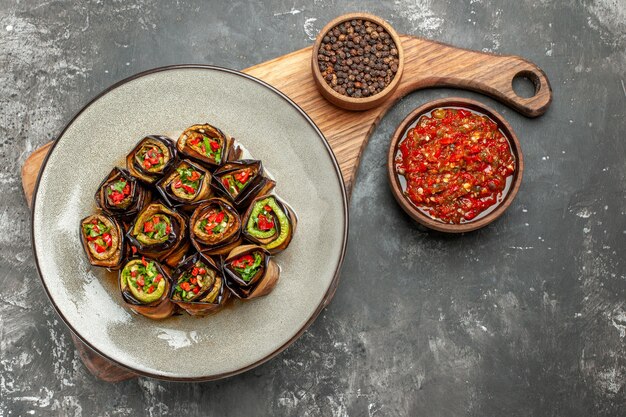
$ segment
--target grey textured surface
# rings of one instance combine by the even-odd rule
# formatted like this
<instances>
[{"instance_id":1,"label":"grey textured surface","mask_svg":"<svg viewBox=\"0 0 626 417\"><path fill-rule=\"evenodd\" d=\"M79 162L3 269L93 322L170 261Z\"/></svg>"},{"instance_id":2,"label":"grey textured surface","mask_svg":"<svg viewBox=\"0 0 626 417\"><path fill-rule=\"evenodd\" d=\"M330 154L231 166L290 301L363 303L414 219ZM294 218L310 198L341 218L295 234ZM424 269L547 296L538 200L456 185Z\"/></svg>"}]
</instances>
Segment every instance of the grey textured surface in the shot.
<instances>
[{"instance_id":1,"label":"grey textured surface","mask_svg":"<svg viewBox=\"0 0 626 417\"><path fill-rule=\"evenodd\" d=\"M0 241L0 415L125 416L194 415L413 416L622 416L626 414L626 147L624 143L626 96L626 6L623 0L591 1L490 1L438 2L429 0L337 3L270 0L267 4L235 2L167 1L65 3L0 0ZM383 16L400 32L426 36L463 47L522 55L543 67L552 82L556 100L546 115L531 121L484 97L446 89L417 92L398 103L376 129L364 156L351 203L351 232L347 259L335 299L305 335L279 357L246 374L218 382L198 384L164 383L143 378L110 386L90 376L74 353L69 333L53 311L37 278L29 241L29 215L20 189L19 168L30 151L54 137L81 105L110 84L139 71L166 64L196 62L243 68L308 45L318 29L336 15L359 8ZM527 168L519 195L504 217L484 230L461 237L444 237L420 232L398 208L386 185L384 162L388 140L394 128L409 111L426 100L454 94L477 98L493 106L509 120L521 140ZM371 231L387 231L380 238Z\"/></svg>"}]
</instances>

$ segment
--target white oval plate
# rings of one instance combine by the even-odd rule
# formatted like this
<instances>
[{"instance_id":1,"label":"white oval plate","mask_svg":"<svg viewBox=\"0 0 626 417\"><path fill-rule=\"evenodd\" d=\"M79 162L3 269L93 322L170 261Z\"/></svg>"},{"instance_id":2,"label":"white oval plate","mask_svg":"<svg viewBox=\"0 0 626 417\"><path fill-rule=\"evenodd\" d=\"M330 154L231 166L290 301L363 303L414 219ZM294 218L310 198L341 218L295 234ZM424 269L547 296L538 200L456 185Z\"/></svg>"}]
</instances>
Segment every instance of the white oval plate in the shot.
<instances>
[{"instance_id":1,"label":"white oval plate","mask_svg":"<svg viewBox=\"0 0 626 417\"><path fill-rule=\"evenodd\" d=\"M200 380L215 379L242 372L262 363L286 348L310 325L333 295L345 251L348 223L346 194L337 162L322 134L309 117L287 97L270 86L248 75L217 67L189 65L154 69L115 84L80 111L62 132L44 163L35 194L32 235L36 261L43 284L56 310L75 334L90 347L105 357L137 373L157 378L181 380ZM246 303L238 302L214 316L198 319L186 315L155 321L134 314L125 306L113 275L88 264L79 239L79 220L95 210L94 193L101 181L115 165L123 166L124 157L144 135L182 131L187 126L206 122L214 124L240 141L270 171L277 181L277 193L294 208L300 221L290 247L275 258L282 269L281 277L272 294Z\"/></svg>"}]
</instances>

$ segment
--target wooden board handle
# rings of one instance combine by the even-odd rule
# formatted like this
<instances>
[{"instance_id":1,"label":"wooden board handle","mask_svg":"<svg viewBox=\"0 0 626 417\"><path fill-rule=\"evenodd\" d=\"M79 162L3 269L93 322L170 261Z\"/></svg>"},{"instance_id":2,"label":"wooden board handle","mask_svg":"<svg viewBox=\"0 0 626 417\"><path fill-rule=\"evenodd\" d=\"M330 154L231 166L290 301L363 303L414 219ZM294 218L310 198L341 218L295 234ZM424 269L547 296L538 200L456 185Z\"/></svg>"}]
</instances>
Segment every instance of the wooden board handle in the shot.
<instances>
[{"instance_id":1,"label":"wooden board handle","mask_svg":"<svg viewBox=\"0 0 626 417\"><path fill-rule=\"evenodd\" d=\"M552 100L552 91L546 74L536 65L518 56L503 56L457 48L437 42L408 36L402 36L402 44L405 50L411 52L405 54L405 70L396 97L401 97L417 89L442 86L472 90L492 97L513 108L528 117L536 117L544 114ZM513 79L518 76L527 77L535 86L535 95L528 98L520 97L513 89Z\"/></svg>"}]
</instances>

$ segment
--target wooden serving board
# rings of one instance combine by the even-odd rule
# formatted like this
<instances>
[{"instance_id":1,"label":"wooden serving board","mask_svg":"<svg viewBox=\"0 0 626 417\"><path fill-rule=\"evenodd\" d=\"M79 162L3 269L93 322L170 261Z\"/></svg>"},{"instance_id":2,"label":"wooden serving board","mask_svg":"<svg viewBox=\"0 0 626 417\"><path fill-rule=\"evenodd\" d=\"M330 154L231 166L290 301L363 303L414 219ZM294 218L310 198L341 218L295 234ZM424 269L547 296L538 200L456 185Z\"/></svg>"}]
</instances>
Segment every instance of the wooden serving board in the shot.
<instances>
[{"instance_id":1,"label":"wooden serving board","mask_svg":"<svg viewBox=\"0 0 626 417\"><path fill-rule=\"evenodd\" d=\"M350 194L358 168L361 155L371 134L382 117L395 102L414 90L431 87L446 86L476 91L492 97L529 117L537 117L546 111L552 100L552 91L545 73L533 63L516 56L502 56L462 49L425 39L401 35L405 56L405 66L399 86L392 96L377 107L366 111L358 112L341 109L326 101L318 91L312 76L311 65L312 46L248 68L242 71L268 83L287 95L307 113L326 137L339 163L348 194ZM94 352L77 338L73 336L79 354L86 366L95 376L106 381L113 382L136 377L132 372L116 365ZM27 203L31 204L39 172L52 143L51 142L34 151L25 162L22 169L22 183ZM532 98L522 98L513 91L512 82L515 76L523 76L535 83L536 93Z\"/></svg>"}]
</instances>

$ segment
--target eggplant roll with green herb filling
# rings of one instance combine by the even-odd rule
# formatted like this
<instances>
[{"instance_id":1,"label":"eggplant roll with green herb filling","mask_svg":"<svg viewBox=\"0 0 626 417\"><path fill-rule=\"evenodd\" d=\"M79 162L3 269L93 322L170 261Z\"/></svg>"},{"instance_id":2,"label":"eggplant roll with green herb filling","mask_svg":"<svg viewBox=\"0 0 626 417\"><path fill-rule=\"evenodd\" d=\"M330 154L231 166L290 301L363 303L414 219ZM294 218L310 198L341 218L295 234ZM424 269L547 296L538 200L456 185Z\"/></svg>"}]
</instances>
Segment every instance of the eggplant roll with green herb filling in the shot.
<instances>
[{"instance_id":1,"label":"eggplant roll with green herb filling","mask_svg":"<svg viewBox=\"0 0 626 417\"><path fill-rule=\"evenodd\" d=\"M265 176L261 161L257 160L242 160L228 162L214 172L212 185L218 190L238 207L246 207L255 196L269 193L275 187L275 182Z\"/></svg>"},{"instance_id":2,"label":"eggplant roll with green herb filling","mask_svg":"<svg viewBox=\"0 0 626 417\"><path fill-rule=\"evenodd\" d=\"M262 246L268 250L273 254L280 252L286 248L289 244L295 231L297 220L295 215L291 209L274 195L258 196L251 204L244 217L243 224L243 234L249 240Z\"/></svg>"},{"instance_id":3,"label":"eggplant roll with green herb filling","mask_svg":"<svg viewBox=\"0 0 626 417\"><path fill-rule=\"evenodd\" d=\"M236 248L232 251L224 261L223 267L227 286L235 296L241 299L251 299L269 294L276 284L279 278L280 270L277 264L271 258L270 252L260 246L252 245L244 245Z\"/></svg>"},{"instance_id":4,"label":"eggplant roll with green herb filling","mask_svg":"<svg viewBox=\"0 0 626 417\"><path fill-rule=\"evenodd\" d=\"M182 133L177 142L176 147L181 154L207 165L213 167L221 166L229 157L233 150L233 139L220 130L220 129L209 124L202 125L194 125L188 128Z\"/></svg>"},{"instance_id":5,"label":"eggplant roll with green herb filling","mask_svg":"<svg viewBox=\"0 0 626 417\"><path fill-rule=\"evenodd\" d=\"M152 259L140 258L133 258L126 262L124 266L119 273L119 279L120 289L124 300L130 308L140 314L152 319L163 319L172 315L176 306L169 300L169 294L171 287L170 278L162 266L156 261Z\"/></svg>"},{"instance_id":6,"label":"eggplant roll with green herb filling","mask_svg":"<svg viewBox=\"0 0 626 417\"><path fill-rule=\"evenodd\" d=\"M176 150L172 140L166 136L154 135L149 135L142 139L133 150L128 155L126 159L127 168L131 175L149 184L152 184L162 177L174 164L176 160Z\"/></svg>"},{"instance_id":7,"label":"eggplant roll with green herb filling","mask_svg":"<svg viewBox=\"0 0 626 417\"><path fill-rule=\"evenodd\" d=\"M151 198L151 192L144 188L138 180L131 176L126 170L115 167L101 184L98 189L95 195L95 199L97 204L102 210L111 215L127 220L133 217L149 203Z\"/></svg>"},{"instance_id":8,"label":"eggplant roll with green herb filling","mask_svg":"<svg viewBox=\"0 0 626 417\"><path fill-rule=\"evenodd\" d=\"M190 210L201 202L210 198L212 194L212 190L210 186L211 176L207 170L196 164L188 160L182 160L156 184L157 189L170 206Z\"/></svg>"},{"instance_id":9,"label":"eggplant roll with green herb filling","mask_svg":"<svg viewBox=\"0 0 626 417\"><path fill-rule=\"evenodd\" d=\"M163 261L170 266L174 266L178 264L183 257L189 245L186 239L186 230L187 226L185 217L173 210L160 203L156 202L149 205L139 214L127 235L131 244L135 246L140 254L153 258L159 261Z\"/></svg>"},{"instance_id":10,"label":"eggplant roll with green herb filling","mask_svg":"<svg viewBox=\"0 0 626 417\"><path fill-rule=\"evenodd\" d=\"M225 287L222 271L211 258L198 254L186 259L176 270L172 276L172 288L170 298L177 305L187 311L190 315L201 316L209 315L218 311L224 306L230 293Z\"/></svg>"},{"instance_id":11,"label":"eggplant roll with green herb filling","mask_svg":"<svg viewBox=\"0 0 626 417\"><path fill-rule=\"evenodd\" d=\"M212 198L196 208L190 219L190 239L195 248L200 252L207 255L222 255L226 254L241 243L241 219L238 213L226 200L219 198Z\"/></svg>"},{"instance_id":12,"label":"eggplant roll with green herb filling","mask_svg":"<svg viewBox=\"0 0 626 417\"><path fill-rule=\"evenodd\" d=\"M80 233L82 243L90 264L111 269L118 269L123 259L124 251L124 241L121 227L119 223L113 218L107 215L101 214L94 214L81 220L81 228Z\"/></svg>"}]
</instances>

